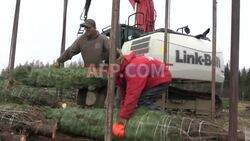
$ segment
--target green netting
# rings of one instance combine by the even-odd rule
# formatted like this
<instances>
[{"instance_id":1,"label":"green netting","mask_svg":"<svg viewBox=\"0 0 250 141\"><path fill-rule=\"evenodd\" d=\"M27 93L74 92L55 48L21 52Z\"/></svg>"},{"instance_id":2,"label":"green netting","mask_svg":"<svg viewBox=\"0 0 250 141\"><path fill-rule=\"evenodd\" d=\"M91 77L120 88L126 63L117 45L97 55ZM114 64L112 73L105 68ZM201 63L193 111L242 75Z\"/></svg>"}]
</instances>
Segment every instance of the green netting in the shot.
<instances>
[{"instance_id":1,"label":"green netting","mask_svg":"<svg viewBox=\"0 0 250 141\"><path fill-rule=\"evenodd\" d=\"M0 103L4 103L11 102L22 104L23 103L34 105L51 106L56 106L57 102L62 101L72 101L76 98L75 97L76 92L73 90L64 90L59 96L58 94L58 90L55 88L41 88L31 87L23 85L17 85L10 87L12 88L7 88L6 84L2 84L4 85L0 86Z\"/></svg>"},{"instance_id":2,"label":"green netting","mask_svg":"<svg viewBox=\"0 0 250 141\"><path fill-rule=\"evenodd\" d=\"M124 141L176 141L180 140L209 139L218 139L224 136L226 132L222 129L212 124L207 122L180 116L166 114L158 111L149 111L145 109L138 109L134 115L129 121L126 126L126 133ZM48 112L47 115L50 118L54 118L58 119L59 123L59 129L64 132L87 137L95 139L103 140L104 134L104 109L87 109L69 108L64 109L53 109ZM116 109L114 115L118 114ZM116 120L116 116L114 116L114 120Z\"/></svg>"},{"instance_id":3,"label":"green netting","mask_svg":"<svg viewBox=\"0 0 250 141\"><path fill-rule=\"evenodd\" d=\"M60 69L52 68L32 69L29 67L18 67L13 71L11 75L13 79L26 85L28 85L38 87L46 87L67 88L82 88L90 86L90 85L96 87L102 87L106 85L106 77L98 76L87 76L87 69L83 68L62 68Z\"/></svg>"}]
</instances>

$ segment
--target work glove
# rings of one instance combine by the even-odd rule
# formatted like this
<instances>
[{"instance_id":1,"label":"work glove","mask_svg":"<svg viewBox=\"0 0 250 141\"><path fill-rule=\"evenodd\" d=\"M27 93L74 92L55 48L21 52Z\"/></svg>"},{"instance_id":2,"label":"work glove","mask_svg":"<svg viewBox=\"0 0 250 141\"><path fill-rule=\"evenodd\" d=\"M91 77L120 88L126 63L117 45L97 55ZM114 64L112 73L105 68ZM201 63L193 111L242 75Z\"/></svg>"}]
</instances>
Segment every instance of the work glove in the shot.
<instances>
[{"instance_id":1,"label":"work glove","mask_svg":"<svg viewBox=\"0 0 250 141\"><path fill-rule=\"evenodd\" d=\"M114 136L115 137L119 139L124 139L125 135L125 130L126 120L124 119L118 119L118 121L114 123L113 124L112 128L112 132Z\"/></svg>"},{"instance_id":2,"label":"work glove","mask_svg":"<svg viewBox=\"0 0 250 141\"><path fill-rule=\"evenodd\" d=\"M114 136L115 137L119 139L123 139L125 135L125 125L118 123L114 123L112 128L112 132Z\"/></svg>"},{"instance_id":3,"label":"work glove","mask_svg":"<svg viewBox=\"0 0 250 141\"><path fill-rule=\"evenodd\" d=\"M57 60L52 66L52 67L56 68L60 68L60 64Z\"/></svg>"}]
</instances>

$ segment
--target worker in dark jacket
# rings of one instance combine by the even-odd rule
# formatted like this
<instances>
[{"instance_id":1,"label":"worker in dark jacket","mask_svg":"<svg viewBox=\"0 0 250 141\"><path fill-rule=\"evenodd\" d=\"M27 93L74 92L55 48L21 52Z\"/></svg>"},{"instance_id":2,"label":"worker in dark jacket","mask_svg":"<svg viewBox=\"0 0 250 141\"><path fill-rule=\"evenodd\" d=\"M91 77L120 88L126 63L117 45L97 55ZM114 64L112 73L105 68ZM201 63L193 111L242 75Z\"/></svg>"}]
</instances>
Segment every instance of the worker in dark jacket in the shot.
<instances>
[{"instance_id":1,"label":"worker in dark jacket","mask_svg":"<svg viewBox=\"0 0 250 141\"><path fill-rule=\"evenodd\" d=\"M58 66L59 66L60 63L64 63L66 61L70 59L75 55L81 52L82 57L84 61L85 66L92 65L98 66L104 61L108 62L109 46L109 39L104 35L99 34L99 33L96 29L96 25L95 21L91 19L87 19L83 25L86 32L75 40L73 44L58 58L56 63L53 65Z\"/></svg>"},{"instance_id":2,"label":"worker in dark jacket","mask_svg":"<svg viewBox=\"0 0 250 141\"><path fill-rule=\"evenodd\" d=\"M82 58L83 58L85 67L88 66L93 66L97 67L101 64L105 62L106 63L108 63L109 47L109 40L105 35L99 34L99 33L96 29L96 25L95 21L91 19L87 19L83 24L84 30L85 28L85 33L76 39L72 45L58 58L56 62L53 66L55 67L59 67L60 63L64 63L66 61L70 59L75 55L76 55L81 52ZM84 105L85 103L86 95L84 89L79 89L77 97L77 104L80 105Z\"/></svg>"},{"instance_id":3,"label":"worker in dark jacket","mask_svg":"<svg viewBox=\"0 0 250 141\"><path fill-rule=\"evenodd\" d=\"M116 76L116 82L118 86L120 93L121 100L120 103L120 109L117 122L113 124L113 128L112 130L114 135L119 138L123 138L125 129L126 122L132 115L135 109L138 104L143 103L143 96L148 95L148 93L143 93L146 91L157 87L162 86L166 88L165 85L168 85L172 81L172 77L170 72L167 66L160 61L151 57L141 56L136 56L136 53L130 53L132 54L122 56L117 59L116 63L120 65L120 69ZM162 91L161 94L158 93L160 99L161 97Z\"/></svg>"}]
</instances>

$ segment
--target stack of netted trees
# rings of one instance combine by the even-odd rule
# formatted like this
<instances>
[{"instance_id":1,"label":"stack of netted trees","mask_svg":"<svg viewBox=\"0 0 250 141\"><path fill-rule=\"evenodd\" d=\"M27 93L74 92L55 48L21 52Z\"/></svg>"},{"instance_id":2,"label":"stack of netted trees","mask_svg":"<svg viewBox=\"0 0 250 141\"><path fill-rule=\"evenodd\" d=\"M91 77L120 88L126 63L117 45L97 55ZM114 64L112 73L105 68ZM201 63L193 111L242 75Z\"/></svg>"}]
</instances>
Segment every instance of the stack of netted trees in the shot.
<instances>
[{"instance_id":1,"label":"stack of netted trees","mask_svg":"<svg viewBox=\"0 0 250 141\"><path fill-rule=\"evenodd\" d=\"M175 116L155 111L149 111L145 109L137 109L137 110L133 117L129 121L126 126L126 133L124 141L163 141L167 140L171 141L184 140L203 140L224 139L227 134L225 130L212 124L208 122L179 116ZM64 109L54 109L50 110L47 114L48 117L57 119L59 122L59 129L67 133L89 137L95 139L103 140L104 134L104 109L85 109L69 108ZM115 110L115 115L117 114L117 110ZM114 116L114 120L116 120L116 116Z\"/></svg>"},{"instance_id":2,"label":"stack of netted trees","mask_svg":"<svg viewBox=\"0 0 250 141\"><path fill-rule=\"evenodd\" d=\"M103 75L94 76L90 74L94 73L92 69L89 73L87 68L63 68L59 69L55 68L42 68L38 69L36 68L32 68L28 66L19 66L11 73L10 78L11 78L8 84L7 93L11 93L11 99L14 95L16 99L16 97L20 97L20 94L27 99L33 103L38 102L42 104L49 105L47 104L54 105L58 97L60 100L65 97L69 98L70 96L72 99L72 92L74 92L74 98L77 99L77 103L81 105L85 105L86 99L86 95L89 89L92 93L90 94L100 94L100 96L94 95L96 100L97 105L103 107L106 92L106 88L107 80ZM4 92L0 90L0 93L4 93ZM77 92L78 90L78 96Z\"/></svg>"},{"instance_id":3,"label":"stack of netted trees","mask_svg":"<svg viewBox=\"0 0 250 141\"><path fill-rule=\"evenodd\" d=\"M60 102L63 101L68 100L66 101L71 101L75 100L75 94L73 90L64 90L64 92L62 95L58 96L58 92L57 89L53 88L40 88L32 87L24 85L13 85L12 87L6 88L9 86L6 84L2 84L4 85L0 86L0 103L13 103L24 104L37 105L44 106L57 107Z\"/></svg>"},{"instance_id":4,"label":"stack of netted trees","mask_svg":"<svg viewBox=\"0 0 250 141\"><path fill-rule=\"evenodd\" d=\"M99 76L88 76L88 70L84 68L74 68L76 69L68 68L63 68L59 69L53 68L33 69L29 67L17 67L12 73L13 82L14 81L16 81L26 85L37 87L48 87L63 88L67 89L68 88L82 88L90 86L90 85L96 87L101 87L106 86L106 77Z\"/></svg>"}]
</instances>

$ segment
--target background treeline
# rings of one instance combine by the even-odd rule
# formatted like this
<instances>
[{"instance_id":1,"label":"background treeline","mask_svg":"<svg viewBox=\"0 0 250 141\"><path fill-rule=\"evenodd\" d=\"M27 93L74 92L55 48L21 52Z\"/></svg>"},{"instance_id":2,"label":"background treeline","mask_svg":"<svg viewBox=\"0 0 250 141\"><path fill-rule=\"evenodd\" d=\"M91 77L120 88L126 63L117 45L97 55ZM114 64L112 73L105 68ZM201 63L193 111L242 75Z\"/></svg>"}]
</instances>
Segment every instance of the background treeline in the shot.
<instances>
[{"instance_id":1,"label":"background treeline","mask_svg":"<svg viewBox=\"0 0 250 141\"><path fill-rule=\"evenodd\" d=\"M246 69L248 68L244 68L240 70L239 71L239 96L240 100L250 100L250 68ZM225 80L223 86L224 87L223 90L223 96L224 96L228 97L230 94L229 84L230 70L230 66L228 63L225 67L224 71L225 75Z\"/></svg>"}]
</instances>

